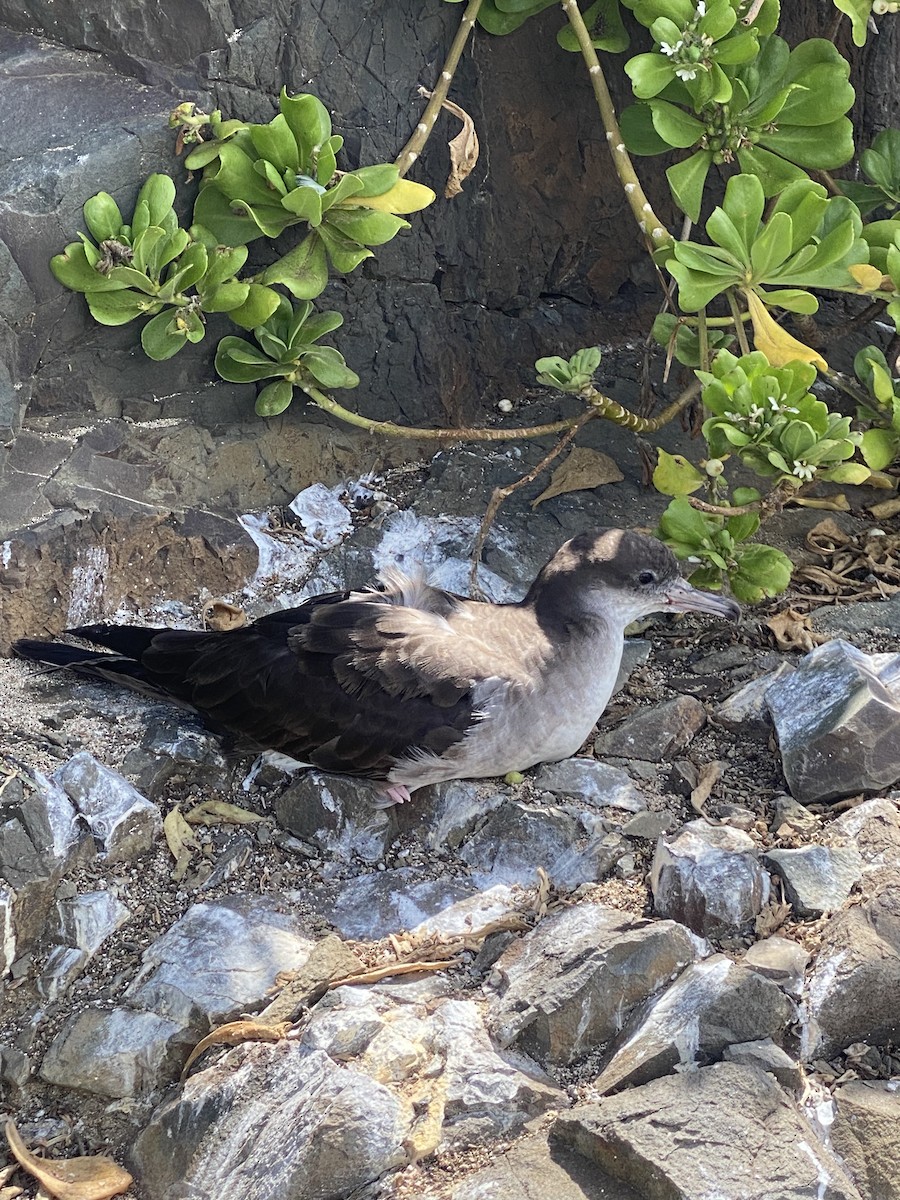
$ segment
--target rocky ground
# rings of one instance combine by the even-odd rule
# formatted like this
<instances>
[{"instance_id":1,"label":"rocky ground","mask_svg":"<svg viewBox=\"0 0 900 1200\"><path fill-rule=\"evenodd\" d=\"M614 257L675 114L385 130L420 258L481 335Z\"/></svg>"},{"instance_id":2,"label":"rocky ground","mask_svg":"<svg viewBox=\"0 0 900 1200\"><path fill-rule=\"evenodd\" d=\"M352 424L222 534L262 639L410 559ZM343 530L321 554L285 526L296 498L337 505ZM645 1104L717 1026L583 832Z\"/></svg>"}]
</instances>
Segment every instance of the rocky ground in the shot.
<instances>
[{"instance_id":1,"label":"rocky ground","mask_svg":"<svg viewBox=\"0 0 900 1200\"><path fill-rule=\"evenodd\" d=\"M0 962L5 974L0 1061L4 1106L27 1144L47 1159L109 1153L136 1177L129 1195L144 1200L217 1197L340 1200L606 1200L899 1197L900 965L900 739L900 600L823 601L890 591L895 533L862 511L833 515L846 559L845 590L828 596L803 581L789 599L748 612L734 628L711 620L655 618L629 642L622 682L596 733L575 759L529 772L523 782L452 783L418 793L409 809L376 810L364 785L238 758L186 713L67 676L0 659ZM458 450L417 473L309 494L252 527L261 565L246 587L224 598L254 613L342 583L360 584L385 560L423 558L440 583L462 591L486 473L499 483L523 469L508 453L485 460ZM640 522L630 483L506 511L494 531L481 586L497 598L513 597L562 538L590 524ZM838 574L841 564L805 535L824 515L805 511L782 519L778 537L800 558ZM199 623L209 595L176 605L159 596L141 615L180 624ZM103 613L101 572L69 598L84 620ZM0 1197L36 1194L32 1178L0 1172Z\"/></svg>"}]
</instances>

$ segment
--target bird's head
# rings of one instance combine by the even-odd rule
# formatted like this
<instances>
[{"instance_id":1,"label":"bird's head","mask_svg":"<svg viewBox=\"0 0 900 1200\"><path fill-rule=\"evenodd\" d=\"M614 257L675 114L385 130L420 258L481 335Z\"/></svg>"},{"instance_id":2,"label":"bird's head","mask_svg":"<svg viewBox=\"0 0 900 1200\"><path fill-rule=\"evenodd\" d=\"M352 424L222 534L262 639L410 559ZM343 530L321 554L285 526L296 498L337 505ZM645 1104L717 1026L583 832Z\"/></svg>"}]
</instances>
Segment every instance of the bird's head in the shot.
<instances>
[{"instance_id":1,"label":"bird's head","mask_svg":"<svg viewBox=\"0 0 900 1200\"><path fill-rule=\"evenodd\" d=\"M696 589L679 574L677 561L669 548L656 539L630 530L602 529L581 534L565 543L539 573L526 598L538 611L564 619L596 616L626 626L639 618L658 612L704 612L734 620L741 614L738 604L730 598Z\"/></svg>"}]
</instances>

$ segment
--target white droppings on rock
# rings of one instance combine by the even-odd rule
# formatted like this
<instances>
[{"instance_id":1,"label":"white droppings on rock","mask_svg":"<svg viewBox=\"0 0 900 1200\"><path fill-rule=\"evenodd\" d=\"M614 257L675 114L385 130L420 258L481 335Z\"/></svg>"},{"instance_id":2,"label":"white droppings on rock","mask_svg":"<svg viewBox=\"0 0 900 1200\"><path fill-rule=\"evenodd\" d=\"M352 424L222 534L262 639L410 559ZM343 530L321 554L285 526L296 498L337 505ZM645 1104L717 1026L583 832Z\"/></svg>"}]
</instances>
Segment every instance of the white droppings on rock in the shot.
<instances>
[{"instance_id":1,"label":"white droppings on rock","mask_svg":"<svg viewBox=\"0 0 900 1200\"><path fill-rule=\"evenodd\" d=\"M108 551L102 545L92 545L79 548L71 578L71 588L66 621L69 626L87 625L91 620L102 615L102 602L104 591L104 580L110 564Z\"/></svg>"}]
</instances>

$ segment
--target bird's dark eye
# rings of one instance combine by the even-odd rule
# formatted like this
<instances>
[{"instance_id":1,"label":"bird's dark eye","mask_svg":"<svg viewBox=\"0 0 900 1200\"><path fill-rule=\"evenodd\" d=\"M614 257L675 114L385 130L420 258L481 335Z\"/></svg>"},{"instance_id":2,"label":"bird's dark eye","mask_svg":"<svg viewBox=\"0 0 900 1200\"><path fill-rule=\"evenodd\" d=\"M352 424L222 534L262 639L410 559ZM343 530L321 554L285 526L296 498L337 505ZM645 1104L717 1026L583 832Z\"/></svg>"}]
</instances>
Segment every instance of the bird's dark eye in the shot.
<instances>
[{"instance_id":1,"label":"bird's dark eye","mask_svg":"<svg viewBox=\"0 0 900 1200\"><path fill-rule=\"evenodd\" d=\"M644 570L639 573L638 579L639 584L646 586L656 582L656 574L651 570Z\"/></svg>"}]
</instances>

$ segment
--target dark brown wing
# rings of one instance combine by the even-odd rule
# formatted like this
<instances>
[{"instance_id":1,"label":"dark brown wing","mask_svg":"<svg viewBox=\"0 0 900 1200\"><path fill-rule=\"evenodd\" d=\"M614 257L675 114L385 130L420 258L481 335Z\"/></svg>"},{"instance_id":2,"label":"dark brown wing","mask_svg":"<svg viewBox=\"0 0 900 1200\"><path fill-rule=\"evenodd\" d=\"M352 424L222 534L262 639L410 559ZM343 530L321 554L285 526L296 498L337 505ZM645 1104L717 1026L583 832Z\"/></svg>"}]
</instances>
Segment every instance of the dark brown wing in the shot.
<instances>
[{"instance_id":1,"label":"dark brown wing","mask_svg":"<svg viewBox=\"0 0 900 1200\"><path fill-rule=\"evenodd\" d=\"M23 643L18 650L27 657L62 663L91 674L117 678L141 690L159 691L193 707L217 728L231 731L252 744L273 749L329 770L382 778L396 759L416 748L440 754L461 738L474 721L473 674L483 679L484 646L463 648L454 671L445 644L461 640L444 614L394 606L393 596L336 593L315 598L294 609L273 613L245 628L223 633L144 629L125 626L91 626L71 632L112 649L114 654L96 654L56 643ZM434 605L449 614L456 600L437 592Z\"/></svg>"}]
</instances>

